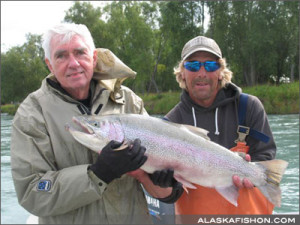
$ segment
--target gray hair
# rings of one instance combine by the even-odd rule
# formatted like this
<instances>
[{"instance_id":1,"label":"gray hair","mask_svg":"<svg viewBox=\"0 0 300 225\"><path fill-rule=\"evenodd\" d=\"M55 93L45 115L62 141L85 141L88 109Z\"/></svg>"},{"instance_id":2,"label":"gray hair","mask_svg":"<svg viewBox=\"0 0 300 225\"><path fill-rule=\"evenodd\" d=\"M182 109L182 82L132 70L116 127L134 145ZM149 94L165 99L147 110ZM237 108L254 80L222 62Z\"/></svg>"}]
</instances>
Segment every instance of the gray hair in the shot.
<instances>
[{"instance_id":1,"label":"gray hair","mask_svg":"<svg viewBox=\"0 0 300 225\"><path fill-rule=\"evenodd\" d=\"M222 79L220 82L220 86L223 87L228 83L231 83L232 75L232 71L229 70L229 68L227 68L227 66L225 58L224 58L217 59L221 66L220 70L221 68L220 74L222 75ZM187 88L185 82L182 78L182 74L184 69L183 65L185 61L181 61L178 66L174 68L174 73L176 77L176 81L179 83L179 87L186 90Z\"/></svg>"},{"instance_id":2,"label":"gray hair","mask_svg":"<svg viewBox=\"0 0 300 225\"><path fill-rule=\"evenodd\" d=\"M42 46L44 50L45 55L45 59L47 58L51 63L51 51L50 44L53 37L60 36L61 38L61 44L63 44L69 41L76 35L80 36L84 41L88 47L90 51L90 53L92 56L95 49L95 45L92 37L90 32L86 26L86 25L81 24L77 24L71 23L73 24L66 24L68 23L64 24L57 25L49 29L43 36L43 42Z\"/></svg>"}]
</instances>

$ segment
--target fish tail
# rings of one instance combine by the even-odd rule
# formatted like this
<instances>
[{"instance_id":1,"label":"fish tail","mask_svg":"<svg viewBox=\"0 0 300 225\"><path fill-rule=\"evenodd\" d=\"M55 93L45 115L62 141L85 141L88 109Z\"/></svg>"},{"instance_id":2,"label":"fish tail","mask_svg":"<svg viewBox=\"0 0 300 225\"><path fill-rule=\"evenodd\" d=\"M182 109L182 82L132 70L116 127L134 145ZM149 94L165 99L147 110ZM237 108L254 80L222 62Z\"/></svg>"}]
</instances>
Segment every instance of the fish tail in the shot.
<instances>
[{"instance_id":1,"label":"fish tail","mask_svg":"<svg viewBox=\"0 0 300 225\"><path fill-rule=\"evenodd\" d=\"M281 180L286 168L287 168L288 164L287 162L283 160L279 160L275 159L275 160L264 161L256 162L256 164L260 165L265 168L266 180L266 184L262 186L258 186L258 189L267 197L269 201L273 203L275 206L280 207L281 203L281 190L279 186Z\"/></svg>"}]
</instances>

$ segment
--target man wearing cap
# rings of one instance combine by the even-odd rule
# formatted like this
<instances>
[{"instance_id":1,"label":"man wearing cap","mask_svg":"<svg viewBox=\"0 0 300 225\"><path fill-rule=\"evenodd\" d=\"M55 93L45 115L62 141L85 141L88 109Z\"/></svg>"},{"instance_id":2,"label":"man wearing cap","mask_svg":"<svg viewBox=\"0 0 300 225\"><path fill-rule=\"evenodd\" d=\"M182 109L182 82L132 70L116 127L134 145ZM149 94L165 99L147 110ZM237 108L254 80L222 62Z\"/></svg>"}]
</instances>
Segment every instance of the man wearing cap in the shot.
<instances>
[{"instance_id":1,"label":"man wearing cap","mask_svg":"<svg viewBox=\"0 0 300 225\"><path fill-rule=\"evenodd\" d=\"M239 120L238 108L240 100L241 89L231 82L232 72L226 67L226 62L218 45L214 40L203 36L198 36L187 42L182 50L181 61L174 71L179 86L183 89L180 102L165 116L166 119L173 122L190 125L202 128L209 131L208 135L211 140L229 149L236 151L242 151L248 153L245 160L259 161L270 160L274 158L276 153L276 147L266 114L262 104L258 98L247 94L245 125L268 138L267 141L262 141L247 134L246 139L236 141L239 137L237 131ZM239 190L238 206L236 207L223 198L216 190L197 185L197 189L189 189L188 193L184 192L175 205L175 211L177 215L221 214L271 214L274 206L257 190L249 180L242 180L237 176L233 176L233 182Z\"/></svg>"}]
</instances>

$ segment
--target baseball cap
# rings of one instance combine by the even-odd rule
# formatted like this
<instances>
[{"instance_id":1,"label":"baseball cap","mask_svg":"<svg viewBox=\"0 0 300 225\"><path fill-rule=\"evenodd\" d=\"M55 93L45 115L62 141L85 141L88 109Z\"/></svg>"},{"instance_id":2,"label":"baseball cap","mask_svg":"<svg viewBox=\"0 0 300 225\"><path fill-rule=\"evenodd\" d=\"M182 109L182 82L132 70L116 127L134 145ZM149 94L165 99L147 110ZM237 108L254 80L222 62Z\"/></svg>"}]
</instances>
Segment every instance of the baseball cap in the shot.
<instances>
[{"instance_id":1,"label":"baseball cap","mask_svg":"<svg viewBox=\"0 0 300 225\"><path fill-rule=\"evenodd\" d=\"M198 51L206 51L211 53L215 55L219 58L222 58L222 54L220 49L218 45L213 39L205 37L206 36L197 36L186 43L183 48L181 55L182 60L184 60L190 56L192 54Z\"/></svg>"}]
</instances>

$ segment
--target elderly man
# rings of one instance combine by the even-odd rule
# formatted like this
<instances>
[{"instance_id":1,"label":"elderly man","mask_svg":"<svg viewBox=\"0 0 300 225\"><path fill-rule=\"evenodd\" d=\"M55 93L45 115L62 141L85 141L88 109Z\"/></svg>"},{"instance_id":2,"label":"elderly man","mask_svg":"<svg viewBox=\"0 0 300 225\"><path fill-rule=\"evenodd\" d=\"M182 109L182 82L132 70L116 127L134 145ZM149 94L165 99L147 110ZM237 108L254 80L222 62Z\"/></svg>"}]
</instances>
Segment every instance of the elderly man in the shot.
<instances>
[{"instance_id":1,"label":"elderly man","mask_svg":"<svg viewBox=\"0 0 300 225\"><path fill-rule=\"evenodd\" d=\"M44 79L40 88L29 95L19 107L13 121L11 144L11 160L12 174L19 203L29 212L39 217L39 223L56 224L133 224L151 223L146 201L141 184L153 196L162 200L172 201L173 188L163 188L153 184L152 178L138 169L144 164L147 158L144 154L146 150L138 138L128 147L122 151L115 151L122 143L112 141L103 148L100 155L88 150L80 144L65 130L64 125L71 121L72 117L85 114L90 115L97 115L113 113L125 113L148 114L143 106L143 101L128 88L124 86L118 85L108 89L104 83L95 79L94 72L97 62L97 51L90 33L85 25L65 24L54 27L45 33L43 46L45 53L45 60L51 73Z\"/></svg>"}]
</instances>

